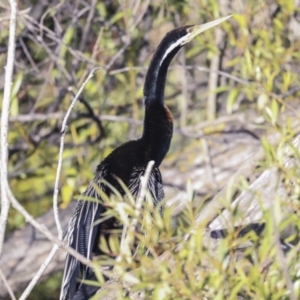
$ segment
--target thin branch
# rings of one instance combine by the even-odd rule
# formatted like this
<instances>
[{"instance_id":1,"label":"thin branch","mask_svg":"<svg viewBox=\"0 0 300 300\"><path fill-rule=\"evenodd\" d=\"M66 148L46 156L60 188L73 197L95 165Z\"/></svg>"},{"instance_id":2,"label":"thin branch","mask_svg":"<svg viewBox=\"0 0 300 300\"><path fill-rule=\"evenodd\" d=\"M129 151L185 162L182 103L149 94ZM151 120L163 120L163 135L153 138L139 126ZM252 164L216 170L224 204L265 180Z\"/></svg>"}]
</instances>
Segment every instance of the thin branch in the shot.
<instances>
[{"instance_id":1,"label":"thin branch","mask_svg":"<svg viewBox=\"0 0 300 300\"><path fill-rule=\"evenodd\" d=\"M86 265L91 268L95 267L93 263L88 259L69 246L64 243L64 242L60 240L54 235L51 232L46 226L37 222L33 216L29 214L26 210L19 202L15 197L12 192L7 180L5 180L6 178L1 177L1 180L6 191L7 196L9 200L12 205L25 219L28 222L37 230L43 234L46 238L63 249L75 258L80 262Z\"/></svg>"},{"instance_id":2,"label":"thin branch","mask_svg":"<svg viewBox=\"0 0 300 300\"><path fill-rule=\"evenodd\" d=\"M126 42L121 49L120 48L114 56L113 56L109 62L105 67L106 70L110 70L110 69L115 62L124 52L128 47L129 46L131 41L129 40L131 39L127 40Z\"/></svg>"},{"instance_id":3,"label":"thin branch","mask_svg":"<svg viewBox=\"0 0 300 300\"><path fill-rule=\"evenodd\" d=\"M58 197L59 187L58 189L59 183L60 175L62 167L62 160L64 148L64 140L66 132L66 130L63 130L62 133L60 142L59 155L57 168L55 182L53 197L53 209L54 217L56 225L58 232L58 236L59 240L62 240L63 236L63 232L59 218L58 205Z\"/></svg>"},{"instance_id":4,"label":"thin branch","mask_svg":"<svg viewBox=\"0 0 300 300\"><path fill-rule=\"evenodd\" d=\"M20 37L19 40L21 46L27 58L30 63L30 66L31 64L33 70L38 74L40 74L40 72L35 63L30 53L27 48L27 47L24 42L22 37Z\"/></svg>"},{"instance_id":5,"label":"thin branch","mask_svg":"<svg viewBox=\"0 0 300 300\"><path fill-rule=\"evenodd\" d=\"M58 163L56 175L54 191L53 200L53 210L56 224L58 232L58 237L61 241L63 235L63 231L59 220L58 206L58 202L59 182L62 165L62 161L64 148L64 140L67 128L67 124L72 111L75 105L77 100L88 82L92 77L94 73L98 68L94 68L89 74L87 78L81 86L77 93L73 99L65 116L63 120L62 125L61 133L62 133L61 137L59 153Z\"/></svg>"},{"instance_id":6,"label":"thin branch","mask_svg":"<svg viewBox=\"0 0 300 300\"><path fill-rule=\"evenodd\" d=\"M57 112L53 113L43 114L41 113L27 114L22 115L22 114L16 116L12 116L9 118L9 122L17 122L24 123L38 121L46 121L52 119L62 119L65 117L65 113ZM133 124L138 125L142 125L143 123L142 121L136 120L132 118L123 117L110 115L99 115L98 118L102 121L124 122ZM77 114L71 114L70 119L77 118Z\"/></svg>"},{"instance_id":7,"label":"thin branch","mask_svg":"<svg viewBox=\"0 0 300 300\"><path fill-rule=\"evenodd\" d=\"M62 133L60 142L59 155L55 183L53 198L53 209L54 217L56 225L58 232L58 240L62 242L63 236L63 232L61 224L59 219L58 204L59 180L62 167L63 154L64 148L64 140L67 129L67 123L73 107L74 107L77 100L85 86L90 79L93 75L95 69L90 72L88 77L82 85L72 101L70 106L63 121L61 132ZM27 287L21 296L19 300L24 300L27 298L31 291L35 286L45 270L48 266L59 249L61 245L57 244L53 246L51 251Z\"/></svg>"},{"instance_id":8,"label":"thin branch","mask_svg":"<svg viewBox=\"0 0 300 300\"><path fill-rule=\"evenodd\" d=\"M13 292L13 291L10 286L3 273L1 269L0 270L0 277L2 280L9 294L11 299L14 300L16 300L16 298Z\"/></svg>"},{"instance_id":9,"label":"thin branch","mask_svg":"<svg viewBox=\"0 0 300 300\"><path fill-rule=\"evenodd\" d=\"M52 249L51 251L41 266L38 271L33 278L20 297L19 300L25 300L29 295L32 290L35 286L42 275L60 248L60 246L56 244L55 244Z\"/></svg>"},{"instance_id":10,"label":"thin branch","mask_svg":"<svg viewBox=\"0 0 300 300\"><path fill-rule=\"evenodd\" d=\"M117 257L116 262L120 262L123 256L124 257L129 252L131 241L132 243L131 237L132 237L131 233L133 233L136 231L136 227L138 223L138 217L140 213L145 197L147 188L147 186L149 179L154 163L154 161L150 161L148 164L144 175L140 177L141 185L139 195L137 198L135 208L135 216L132 220L130 225L126 227L124 227L124 230L122 235L121 248L120 246L121 251L120 255Z\"/></svg>"},{"instance_id":11,"label":"thin branch","mask_svg":"<svg viewBox=\"0 0 300 300\"><path fill-rule=\"evenodd\" d=\"M142 206L142 204L144 200L147 188L147 184L149 180L150 174L154 165L154 161L150 161L147 166L144 176L141 176L140 180L141 182L141 189L138 197L136 201L136 205L135 210L136 213L140 213L139 212ZM134 228L135 228L137 221L137 219L134 219Z\"/></svg>"},{"instance_id":12,"label":"thin branch","mask_svg":"<svg viewBox=\"0 0 300 300\"><path fill-rule=\"evenodd\" d=\"M232 191L235 184L239 182L240 178L250 176L254 171L259 162L265 157L265 152L262 146L260 146L255 153L252 154L231 177L228 181L228 184L220 190L220 192L213 197L213 198L199 213L196 220L197 226L203 222L208 224L212 222L218 215L220 211L224 208L224 199L228 198L228 191ZM278 132L267 137L268 142L273 146L278 144L282 138L282 134ZM292 128L295 133L300 133L300 123L298 119L295 119L292 124Z\"/></svg>"},{"instance_id":13,"label":"thin branch","mask_svg":"<svg viewBox=\"0 0 300 300\"><path fill-rule=\"evenodd\" d=\"M4 187L3 182L7 181L7 170L8 148L8 123L10 108L11 89L12 81L13 70L15 50L15 38L16 26L17 4L14 0L9 1L11 9L8 46L7 61L5 76L4 94L2 103L1 126L1 166L2 166L0 171L2 180L1 181L1 203L0 226L0 260L2 254L4 238L5 234L6 226L9 210L10 204Z\"/></svg>"},{"instance_id":14,"label":"thin branch","mask_svg":"<svg viewBox=\"0 0 300 300\"><path fill-rule=\"evenodd\" d=\"M79 47L79 51L82 52L84 52L84 48L86 44L87 38L89 35L89 33L91 25L92 20L94 16L96 4L97 4L97 0L92 0L90 5L88 17L87 17L85 25L83 29L82 36Z\"/></svg>"},{"instance_id":15,"label":"thin branch","mask_svg":"<svg viewBox=\"0 0 300 300\"><path fill-rule=\"evenodd\" d=\"M32 7L29 7L25 9L17 12L17 16L26 15L30 12L31 8ZM0 22L7 21L5 20L10 20L11 16L7 14L8 15L4 14L6 15L0 15Z\"/></svg>"},{"instance_id":16,"label":"thin branch","mask_svg":"<svg viewBox=\"0 0 300 300\"><path fill-rule=\"evenodd\" d=\"M96 67L98 68L94 68L89 74L87 78L81 86L77 93L73 99L65 116L63 120L61 132L64 132L66 129L68 120L73 109L75 105L78 98L82 92L84 88L88 82L93 76L95 71L101 69L101 67Z\"/></svg>"}]
</instances>

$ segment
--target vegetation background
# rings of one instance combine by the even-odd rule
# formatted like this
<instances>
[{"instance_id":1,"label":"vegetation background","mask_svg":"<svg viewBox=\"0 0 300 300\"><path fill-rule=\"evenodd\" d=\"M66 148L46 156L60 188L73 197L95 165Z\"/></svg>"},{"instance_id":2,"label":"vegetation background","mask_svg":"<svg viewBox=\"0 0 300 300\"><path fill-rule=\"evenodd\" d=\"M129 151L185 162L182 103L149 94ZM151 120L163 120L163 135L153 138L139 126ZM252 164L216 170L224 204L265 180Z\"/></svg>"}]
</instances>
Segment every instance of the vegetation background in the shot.
<instances>
[{"instance_id":1,"label":"vegetation background","mask_svg":"<svg viewBox=\"0 0 300 300\"><path fill-rule=\"evenodd\" d=\"M265 158L239 183L239 189L246 189L265 168L277 168L286 184L293 183L293 219L288 218L277 226L282 229L291 221L299 229L298 210L299 177L296 168L286 170L279 150L298 133L293 124L299 119L300 29L300 13L299 0L233 1L200 0L110 1L99 0L49 1L22 0L18 2L17 34L9 136L9 180L16 198L37 218L52 208L53 189L55 181L62 120L74 96L92 69L98 68L84 90L73 111L66 136L60 187L60 208L66 209L71 201L84 191L98 163L117 146L141 135L143 115L143 82L152 54L165 33L173 28L189 24L201 24L225 15L234 14L231 20L197 38L177 55L169 71L166 89L166 102L174 117L175 131L170 151L161 168L170 208L164 220L154 228L163 232L160 237L150 236L145 245L160 245L167 259L160 261L158 256L145 257L140 251L140 267L126 287L120 282L113 287L121 300L125 288L133 293L130 298L139 297L134 292L139 290L148 299L225 299L300 299L299 246L286 259L277 254L271 216L266 209L264 216L269 228L263 238L257 239L245 256L233 264L233 250L239 243L233 233L217 247L203 237L204 226L195 226L199 209L227 184L230 177L241 165L250 154L264 148ZM3 97L4 76L9 29L9 4L5 0L0 3L0 93ZM29 299L58 299L62 271L57 271L34 289ZM8 232L24 227L25 219L15 211L10 210ZM279 132L281 137L276 146L271 145L266 137ZM171 216L177 215L178 228L171 231ZM193 231L192 236L176 247L185 235ZM132 263L125 260L121 268L134 267ZM299 157L298 148L293 148L293 156ZM266 267L266 260L274 262ZM22 292L19 285L15 292Z\"/></svg>"}]
</instances>

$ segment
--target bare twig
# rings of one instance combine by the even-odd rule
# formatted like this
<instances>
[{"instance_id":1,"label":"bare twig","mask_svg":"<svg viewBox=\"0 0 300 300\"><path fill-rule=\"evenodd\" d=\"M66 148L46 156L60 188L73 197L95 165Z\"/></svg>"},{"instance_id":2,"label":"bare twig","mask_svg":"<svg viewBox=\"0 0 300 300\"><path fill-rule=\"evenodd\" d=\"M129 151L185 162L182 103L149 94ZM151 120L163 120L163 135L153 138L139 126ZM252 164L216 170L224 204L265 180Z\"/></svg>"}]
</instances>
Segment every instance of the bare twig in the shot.
<instances>
[{"instance_id":1,"label":"bare twig","mask_svg":"<svg viewBox=\"0 0 300 300\"><path fill-rule=\"evenodd\" d=\"M82 37L80 42L79 49L80 52L83 52L85 44L86 44L87 38L89 36L89 32L91 25L92 20L94 16L95 11L95 7L97 2L96 0L92 0L91 3L89 10L89 12L85 25L83 29Z\"/></svg>"},{"instance_id":2,"label":"bare twig","mask_svg":"<svg viewBox=\"0 0 300 300\"><path fill-rule=\"evenodd\" d=\"M100 68L96 68L92 70L87 78L81 86L77 93L73 99L65 116L63 120L61 132L62 134L60 143L59 156L57 169L55 183L53 199L53 208L55 220L57 226L58 232L58 237L61 241L63 233L59 219L58 210L58 194L59 188L58 190L60 176L62 165L62 160L64 148L64 139L67 128L67 124L72 111L75 105L77 100L88 82L92 77L95 71Z\"/></svg>"},{"instance_id":3,"label":"bare twig","mask_svg":"<svg viewBox=\"0 0 300 300\"><path fill-rule=\"evenodd\" d=\"M154 161L150 161L147 166L144 176L141 176L140 180L141 182L141 187L139 195L136 201L135 213L138 215L140 211L146 194L147 186L149 180L150 174L154 165ZM137 218L133 218L131 226L132 225L131 230L132 228L133 232L136 227L137 223Z\"/></svg>"},{"instance_id":4,"label":"bare twig","mask_svg":"<svg viewBox=\"0 0 300 300\"><path fill-rule=\"evenodd\" d=\"M259 161L265 157L265 152L263 147L259 147L256 152L251 155L239 169L229 180L227 185L217 194L214 197L199 213L196 221L198 225L202 222L210 223L216 218L218 214L224 207L224 201L227 197L229 189L231 191L233 187L235 188L241 177L245 178L252 174ZM280 141L282 139L282 135L279 133L274 133L267 138L268 142L272 145L277 145ZM299 120L295 120L292 125L292 127L295 133L300 133L300 125ZM267 184L270 188L271 183L276 183L276 180L272 179L274 180L268 181L267 180ZM251 194L249 199L252 201ZM254 211L253 205L251 210ZM266 171L271 172L271 169ZM257 207L260 208L259 204ZM210 229L215 229L214 227ZM236 201L236 199L232 199Z\"/></svg>"},{"instance_id":5,"label":"bare twig","mask_svg":"<svg viewBox=\"0 0 300 300\"><path fill-rule=\"evenodd\" d=\"M132 25L131 27L130 25L129 31L131 31L135 29L141 21L146 13L150 3L150 0L145 1L147 2L144 1L141 6L143 7L140 10L140 12L137 8L135 11L136 15L137 16Z\"/></svg>"},{"instance_id":6,"label":"bare twig","mask_svg":"<svg viewBox=\"0 0 300 300\"><path fill-rule=\"evenodd\" d=\"M57 169L55 181L54 191L53 198L53 211L56 225L58 232L58 237L61 241L63 237L63 232L59 218L58 207L58 197L59 187L58 189L59 183L60 175L62 167L62 160L64 148L64 140L66 132L66 130L62 130L62 133L60 142L59 155Z\"/></svg>"},{"instance_id":7,"label":"bare twig","mask_svg":"<svg viewBox=\"0 0 300 300\"><path fill-rule=\"evenodd\" d=\"M56 244L55 244L52 249L51 251L41 266L38 271L33 278L20 297L19 300L25 300L28 296L44 272L45 270L48 266L57 252L60 248L60 246Z\"/></svg>"},{"instance_id":8,"label":"bare twig","mask_svg":"<svg viewBox=\"0 0 300 300\"><path fill-rule=\"evenodd\" d=\"M10 122L18 122L22 123L38 121L44 121L52 119L63 119L65 116L65 114L60 112L55 112L57 113L52 113L44 114L38 113L22 115L22 114L15 116L11 116L9 119ZM143 123L142 121L136 120L132 118L123 117L119 116L107 115L99 115L98 118L102 121L124 122L138 125L142 125ZM78 116L76 115L72 115L71 113L70 118L74 118Z\"/></svg>"},{"instance_id":9,"label":"bare twig","mask_svg":"<svg viewBox=\"0 0 300 300\"><path fill-rule=\"evenodd\" d=\"M127 256L125 255L129 252L131 241L132 243L132 236L131 234L135 232L138 221L138 216L140 213L141 208L145 197L147 188L147 184L149 180L150 174L152 170L154 163L154 161L150 161L147 166L144 176L140 176L141 185L139 194L136 200L135 211L135 216L132 220L130 225L124 228L122 236L121 246L120 248L121 250L121 254L117 257L116 262L120 262L121 261L123 256Z\"/></svg>"},{"instance_id":10,"label":"bare twig","mask_svg":"<svg viewBox=\"0 0 300 300\"><path fill-rule=\"evenodd\" d=\"M19 40L21 46L27 58L31 65L33 70L38 74L40 73L40 72L37 67L34 61L23 40L24 39L20 37Z\"/></svg>"},{"instance_id":11,"label":"bare twig","mask_svg":"<svg viewBox=\"0 0 300 300\"><path fill-rule=\"evenodd\" d=\"M62 241L58 239L55 235L52 234L46 226L37 222L33 216L29 214L26 210L19 202L15 197L12 192L10 187L6 179L2 177L1 176L1 180L3 184L4 189L6 189L7 196L12 205L25 219L28 222L36 229L52 242L57 245L63 249L82 263L90 267L90 268L94 268L95 267L93 263L88 259L82 255L72 248L67 245Z\"/></svg>"},{"instance_id":12,"label":"bare twig","mask_svg":"<svg viewBox=\"0 0 300 300\"><path fill-rule=\"evenodd\" d=\"M65 116L63 120L61 132L65 131L66 129L68 120L73 109L75 105L78 98L82 92L85 86L88 82L93 76L95 71L101 69L101 67L96 67L98 68L94 68L89 74L87 78L83 83L77 93L73 99Z\"/></svg>"},{"instance_id":13,"label":"bare twig","mask_svg":"<svg viewBox=\"0 0 300 300\"><path fill-rule=\"evenodd\" d=\"M16 298L11 288L4 275L2 271L1 270L0 268L0 277L2 281L3 281L6 288L12 300L16 300Z\"/></svg>"},{"instance_id":14,"label":"bare twig","mask_svg":"<svg viewBox=\"0 0 300 300\"><path fill-rule=\"evenodd\" d=\"M24 20L23 20L25 24L29 30L37 35L40 33L40 29L42 28L45 35L53 41L57 42L60 45L66 47L66 48L73 56L82 61L88 62L93 65L100 66L96 60L91 59L83 54L83 53L77 50L72 48L67 44L65 43L55 35L55 33L45 26L39 23L31 17L29 15L25 15Z\"/></svg>"},{"instance_id":15,"label":"bare twig","mask_svg":"<svg viewBox=\"0 0 300 300\"><path fill-rule=\"evenodd\" d=\"M13 70L15 49L15 38L16 26L17 4L14 0L9 1L11 9L10 20L9 37L7 59L7 63L6 67L5 78L4 93L2 105L1 124L1 164L2 166L0 171L1 175L1 204L0 227L0 259L2 252L5 232L8 215L10 204L4 187L3 182L7 181L7 170L8 148L8 123L10 107L11 90Z\"/></svg>"},{"instance_id":16,"label":"bare twig","mask_svg":"<svg viewBox=\"0 0 300 300\"><path fill-rule=\"evenodd\" d=\"M121 49L119 49L117 53L113 56L109 62L105 67L106 70L110 70L110 69L118 58L121 56L128 47L130 44L130 39L128 39Z\"/></svg>"},{"instance_id":17,"label":"bare twig","mask_svg":"<svg viewBox=\"0 0 300 300\"><path fill-rule=\"evenodd\" d=\"M56 225L58 232L58 240L62 242L63 236L63 232L61 224L59 219L58 206L58 202L59 182L62 165L63 154L64 148L64 140L67 128L67 123L72 110L78 98L85 86L89 80L93 75L95 69L90 72L88 77L85 82L84 82L75 96L69 108L63 121L61 132L62 133L61 138L59 152L58 164L57 169L55 183L53 198L53 211ZM53 246L51 251L34 277L21 296L19 300L25 300L31 291L32 290L43 273L48 266L59 249L61 245L57 244Z\"/></svg>"}]
</instances>

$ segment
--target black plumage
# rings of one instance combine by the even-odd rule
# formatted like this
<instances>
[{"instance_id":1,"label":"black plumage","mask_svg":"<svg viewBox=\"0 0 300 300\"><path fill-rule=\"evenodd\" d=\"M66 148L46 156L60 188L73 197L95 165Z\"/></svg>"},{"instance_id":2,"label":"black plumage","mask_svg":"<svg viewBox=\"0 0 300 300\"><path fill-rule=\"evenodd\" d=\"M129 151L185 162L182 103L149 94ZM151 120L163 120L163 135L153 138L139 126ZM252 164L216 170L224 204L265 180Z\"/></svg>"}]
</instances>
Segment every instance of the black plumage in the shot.
<instances>
[{"instance_id":1,"label":"black plumage","mask_svg":"<svg viewBox=\"0 0 300 300\"><path fill-rule=\"evenodd\" d=\"M124 191L118 182L117 178L122 180L134 197L138 195L140 188L140 177L144 175L148 162L154 160L154 166L151 172L147 187L151 194L156 206L164 197L163 185L159 167L169 149L173 131L172 115L164 103L164 92L167 72L170 62L182 46L188 42L197 34L217 24L213 24L204 29L199 26L188 26L179 28L167 33L158 47L152 59L146 76L144 88L144 97L145 111L143 135L140 139L128 142L119 147L103 160L97 168L95 177L84 193L83 198L87 197L99 199L96 186L109 196L111 192L107 185L103 184L103 179L114 187L124 196ZM101 224L93 225L105 211L105 206L97 202L87 201L83 199L78 201L73 217L69 223L68 234L68 244L87 258L91 258L92 253L100 253L98 242L100 234L106 234L107 230L115 229L114 220L110 219ZM88 299L96 292L95 288L80 283L80 279L91 279L95 278L93 271L79 262L74 258L67 254L60 299Z\"/></svg>"}]
</instances>

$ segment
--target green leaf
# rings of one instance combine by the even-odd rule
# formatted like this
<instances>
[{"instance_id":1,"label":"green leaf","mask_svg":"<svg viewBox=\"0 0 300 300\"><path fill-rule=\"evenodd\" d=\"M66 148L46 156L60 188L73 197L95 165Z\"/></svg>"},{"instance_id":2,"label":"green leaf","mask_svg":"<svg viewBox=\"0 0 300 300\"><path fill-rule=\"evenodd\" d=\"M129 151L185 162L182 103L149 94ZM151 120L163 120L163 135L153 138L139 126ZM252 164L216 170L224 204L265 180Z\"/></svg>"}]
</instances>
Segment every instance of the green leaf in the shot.
<instances>
[{"instance_id":1,"label":"green leaf","mask_svg":"<svg viewBox=\"0 0 300 300\"><path fill-rule=\"evenodd\" d=\"M235 88L230 91L228 96L227 101L226 109L227 113L231 114L233 112L236 101L239 94L239 89Z\"/></svg>"}]
</instances>

